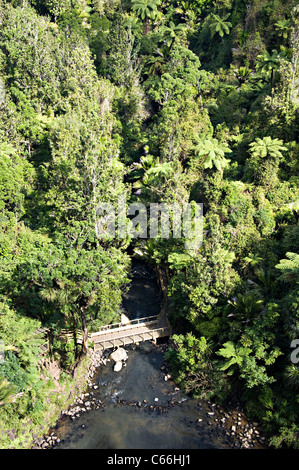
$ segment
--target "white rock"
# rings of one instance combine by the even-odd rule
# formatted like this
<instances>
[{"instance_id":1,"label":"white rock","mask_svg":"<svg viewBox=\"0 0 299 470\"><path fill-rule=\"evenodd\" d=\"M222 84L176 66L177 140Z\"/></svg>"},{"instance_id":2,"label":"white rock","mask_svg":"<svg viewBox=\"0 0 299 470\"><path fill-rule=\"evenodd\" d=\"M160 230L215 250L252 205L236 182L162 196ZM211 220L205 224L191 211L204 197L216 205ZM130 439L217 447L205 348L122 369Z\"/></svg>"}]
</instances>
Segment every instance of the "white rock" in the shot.
<instances>
[{"instance_id":1,"label":"white rock","mask_svg":"<svg viewBox=\"0 0 299 470\"><path fill-rule=\"evenodd\" d=\"M127 359L128 357L127 353L123 348L119 348L115 350L115 351L111 353L110 358L116 362L122 361Z\"/></svg>"},{"instance_id":2,"label":"white rock","mask_svg":"<svg viewBox=\"0 0 299 470\"><path fill-rule=\"evenodd\" d=\"M117 372L121 370L122 368L122 363L121 361L117 361L114 366L114 371Z\"/></svg>"},{"instance_id":3,"label":"white rock","mask_svg":"<svg viewBox=\"0 0 299 470\"><path fill-rule=\"evenodd\" d=\"M121 316L121 323L124 325L128 324L129 322L130 324L130 319L125 315L122 313Z\"/></svg>"}]
</instances>

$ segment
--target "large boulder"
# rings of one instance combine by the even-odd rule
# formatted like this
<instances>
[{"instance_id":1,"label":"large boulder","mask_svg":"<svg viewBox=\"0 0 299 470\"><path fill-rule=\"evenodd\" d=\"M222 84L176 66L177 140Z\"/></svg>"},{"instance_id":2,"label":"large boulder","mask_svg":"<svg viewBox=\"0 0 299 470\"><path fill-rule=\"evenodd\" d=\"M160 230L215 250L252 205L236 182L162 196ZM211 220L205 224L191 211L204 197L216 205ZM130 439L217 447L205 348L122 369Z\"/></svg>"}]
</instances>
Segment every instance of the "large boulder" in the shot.
<instances>
[{"instance_id":1,"label":"large boulder","mask_svg":"<svg viewBox=\"0 0 299 470\"><path fill-rule=\"evenodd\" d=\"M121 316L121 322L124 326L125 325L130 323L130 320L126 315L122 313Z\"/></svg>"},{"instance_id":2,"label":"large boulder","mask_svg":"<svg viewBox=\"0 0 299 470\"><path fill-rule=\"evenodd\" d=\"M110 358L114 361L116 362L123 361L127 360L128 356L126 351L122 348L118 348L113 352L111 353Z\"/></svg>"}]
</instances>

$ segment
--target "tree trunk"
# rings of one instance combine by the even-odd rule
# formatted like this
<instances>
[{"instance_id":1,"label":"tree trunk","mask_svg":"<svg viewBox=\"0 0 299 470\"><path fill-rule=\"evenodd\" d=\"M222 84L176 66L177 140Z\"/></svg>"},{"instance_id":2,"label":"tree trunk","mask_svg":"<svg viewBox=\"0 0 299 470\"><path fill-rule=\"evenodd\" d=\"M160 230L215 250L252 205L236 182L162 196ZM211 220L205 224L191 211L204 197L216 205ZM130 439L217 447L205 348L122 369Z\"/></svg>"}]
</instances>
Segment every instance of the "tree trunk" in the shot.
<instances>
[{"instance_id":1,"label":"tree trunk","mask_svg":"<svg viewBox=\"0 0 299 470\"><path fill-rule=\"evenodd\" d=\"M145 21L144 26L144 30L143 32L144 36L148 34L150 30L150 23L149 18L146 18Z\"/></svg>"},{"instance_id":2,"label":"tree trunk","mask_svg":"<svg viewBox=\"0 0 299 470\"><path fill-rule=\"evenodd\" d=\"M77 336L77 330L75 318L73 315L73 334L75 346L75 355L76 359L78 355Z\"/></svg>"},{"instance_id":3,"label":"tree trunk","mask_svg":"<svg viewBox=\"0 0 299 470\"><path fill-rule=\"evenodd\" d=\"M271 89L271 100L273 97L273 88L274 72L274 68L272 68L271 71L271 80L270 78L271 85L270 83Z\"/></svg>"},{"instance_id":4,"label":"tree trunk","mask_svg":"<svg viewBox=\"0 0 299 470\"><path fill-rule=\"evenodd\" d=\"M81 306L80 308L81 312L82 328L82 333L83 337L82 342L82 352L83 354L87 354L88 352L88 331L86 321L85 309L84 306Z\"/></svg>"}]
</instances>

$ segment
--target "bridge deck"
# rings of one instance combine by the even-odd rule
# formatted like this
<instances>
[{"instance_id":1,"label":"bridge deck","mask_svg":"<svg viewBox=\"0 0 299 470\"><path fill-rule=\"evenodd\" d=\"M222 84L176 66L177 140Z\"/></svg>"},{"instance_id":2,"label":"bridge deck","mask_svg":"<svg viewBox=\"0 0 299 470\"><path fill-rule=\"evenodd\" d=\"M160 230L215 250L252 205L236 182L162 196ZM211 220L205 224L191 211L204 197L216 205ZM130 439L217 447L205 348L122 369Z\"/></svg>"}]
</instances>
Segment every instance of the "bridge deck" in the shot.
<instances>
[{"instance_id":1,"label":"bridge deck","mask_svg":"<svg viewBox=\"0 0 299 470\"><path fill-rule=\"evenodd\" d=\"M90 334L89 338L94 344L94 350L101 350L123 346L129 344L142 342L148 340L155 340L160 337L170 336L172 331L171 327L165 317L160 315L139 319L132 320L127 324L123 325L120 323L109 325L102 327L100 331Z\"/></svg>"}]
</instances>

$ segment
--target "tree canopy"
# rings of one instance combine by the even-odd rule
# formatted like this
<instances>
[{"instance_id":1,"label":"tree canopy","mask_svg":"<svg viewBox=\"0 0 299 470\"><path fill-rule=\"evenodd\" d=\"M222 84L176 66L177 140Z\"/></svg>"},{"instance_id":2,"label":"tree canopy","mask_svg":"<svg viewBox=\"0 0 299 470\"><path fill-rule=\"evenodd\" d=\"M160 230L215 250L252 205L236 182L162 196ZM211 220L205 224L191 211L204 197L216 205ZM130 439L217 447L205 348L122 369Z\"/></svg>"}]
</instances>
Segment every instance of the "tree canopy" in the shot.
<instances>
[{"instance_id":1,"label":"tree canopy","mask_svg":"<svg viewBox=\"0 0 299 470\"><path fill-rule=\"evenodd\" d=\"M5 343L5 361L0 363L0 425L4 446L10 446L8 431L13 428L21 432L22 420L27 419L37 427L42 423L48 401L54 399L42 379L37 357L44 340L36 331L50 331L49 357L58 361L68 384L80 359L88 357L88 333L119 319L122 296L129 284L132 253L168 273L167 295L171 298L169 317L174 331L173 346L167 357L175 378L189 394L223 403L236 396L250 417L259 421L272 446L298 448L298 364L292 362L292 343L299 335L298 258L299 254L298 73L298 6L296 1L186 0L109 0L0 0L0 339ZM203 205L203 241L195 249L183 238L133 239L132 234L122 238L99 238L97 231L98 206L103 203L116 207L121 196L129 203L140 202L148 209L152 203ZM12 445L22 447L21 436Z\"/></svg>"}]
</instances>

